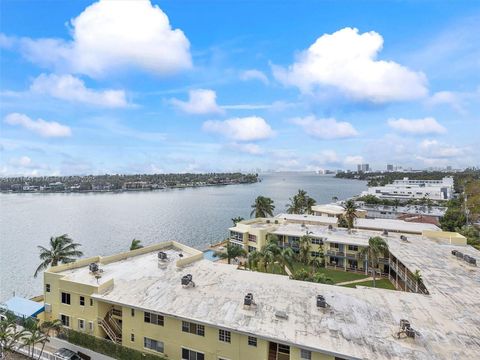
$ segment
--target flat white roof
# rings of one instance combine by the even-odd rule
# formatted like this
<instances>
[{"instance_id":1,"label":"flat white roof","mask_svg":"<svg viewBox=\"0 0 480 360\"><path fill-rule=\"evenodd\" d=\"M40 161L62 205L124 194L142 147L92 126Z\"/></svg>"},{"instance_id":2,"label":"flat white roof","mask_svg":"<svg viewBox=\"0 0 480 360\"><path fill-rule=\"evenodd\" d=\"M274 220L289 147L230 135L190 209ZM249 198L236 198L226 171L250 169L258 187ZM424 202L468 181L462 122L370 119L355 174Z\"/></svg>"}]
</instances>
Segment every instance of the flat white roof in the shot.
<instances>
[{"instance_id":1,"label":"flat white roof","mask_svg":"<svg viewBox=\"0 0 480 360\"><path fill-rule=\"evenodd\" d=\"M318 212L328 213L336 215L340 215L344 213L344 209L342 206L335 204L319 204L321 205L316 205L312 206L312 210Z\"/></svg>"},{"instance_id":2,"label":"flat white roof","mask_svg":"<svg viewBox=\"0 0 480 360\"><path fill-rule=\"evenodd\" d=\"M312 350L335 354L344 358L365 359L475 359L480 353L480 275L479 268L470 266L451 255L450 251L454 248L479 258L480 252L470 247L445 246L427 238L412 236L408 242L401 241L398 234L391 234L387 238L392 254L413 270L420 269L430 295L369 288L349 288L291 280L285 276L238 270L234 266L206 260L198 260L182 268L176 267L175 260L180 252L174 248L167 250L170 261L163 267L159 265L156 251L136 256L101 266L105 278L112 278L115 282L111 289L94 297L109 302L157 312L167 315L190 320ZM67 279L90 284L97 281L88 272L87 266L61 272ZM399 319L408 319L420 335L415 339L398 339L394 336L399 329ZM257 308L249 311L243 308L243 297L249 292L253 293ZM186 289L181 286L180 278L187 273L192 274L196 287ZM315 297L322 293L330 307L325 310L317 310ZM285 311L289 319L280 319L275 316L276 311Z\"/></svg>"},{"instance_id":3,"label":"flat white roof","mask_svg":"<svg viewBox=\"0 0 480 360\"><path fill-rule=\"evenodd\" d=\"M356 218L354 226L361 229L369 229L384 230L402 232L414 232L420 234L426 230L440 231L440 228L433 224L426 223L408 222L403 220L393 219L385 219L377 218L373 219L365 218Z\"/></svg>"},{"instance_id":4,"label":"flat white roof","mask_svg":"<svg viewBox=\"0 0 480 360\"><path fill-rule=\"evenodd\" d=\"M293 214L281 213L283 214L276 215L276 218L285 220L289 221L297 221L316 222L326 224L330 224L334 225L337 224L338 219L334 217L322 216L311 215L297 214Z\"/></svg>"}]
</instances>

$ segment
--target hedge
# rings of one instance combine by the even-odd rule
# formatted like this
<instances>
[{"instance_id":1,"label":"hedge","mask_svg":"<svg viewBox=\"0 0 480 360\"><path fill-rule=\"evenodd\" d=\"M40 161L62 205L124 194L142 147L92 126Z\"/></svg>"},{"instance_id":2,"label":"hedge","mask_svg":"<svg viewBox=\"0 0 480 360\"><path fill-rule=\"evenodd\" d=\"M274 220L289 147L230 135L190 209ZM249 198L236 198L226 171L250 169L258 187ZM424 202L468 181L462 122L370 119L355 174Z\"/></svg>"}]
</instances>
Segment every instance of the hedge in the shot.
<instances>
[{"instance_id":1,"label":"hedge","mask_svg":"<svg viewBox=\"0 0 480 360\"><path fill-rule=\"evenodd\" d=\"M120 360L166 360L166 358L142 352L119 345L111 341L73 330L69 329L64 329L60 337L71 343Z\"/></svg>"}]
</instances>

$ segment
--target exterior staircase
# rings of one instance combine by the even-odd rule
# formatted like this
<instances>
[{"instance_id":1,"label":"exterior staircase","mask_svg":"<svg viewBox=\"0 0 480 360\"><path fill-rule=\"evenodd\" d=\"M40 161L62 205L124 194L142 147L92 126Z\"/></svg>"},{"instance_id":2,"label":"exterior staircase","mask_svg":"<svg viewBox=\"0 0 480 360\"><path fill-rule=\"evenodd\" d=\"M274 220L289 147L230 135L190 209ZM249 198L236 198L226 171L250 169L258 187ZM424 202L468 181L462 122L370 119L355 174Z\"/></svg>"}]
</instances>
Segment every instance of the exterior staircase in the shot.
<instances>
[{"instance_id":1,"label":"exterior staircase","mask_svg":"<svg viewBox=\"0 0 480 360\"><path fill-rule=\"evenodd\" d=\"M114 309L111 309L105 316L104 318L98 318L98 323L101 328L105 331L110 340L118 344L122 344L122 331L121 327L116 320L112 317Z\"/></svg>"}]
</instances>

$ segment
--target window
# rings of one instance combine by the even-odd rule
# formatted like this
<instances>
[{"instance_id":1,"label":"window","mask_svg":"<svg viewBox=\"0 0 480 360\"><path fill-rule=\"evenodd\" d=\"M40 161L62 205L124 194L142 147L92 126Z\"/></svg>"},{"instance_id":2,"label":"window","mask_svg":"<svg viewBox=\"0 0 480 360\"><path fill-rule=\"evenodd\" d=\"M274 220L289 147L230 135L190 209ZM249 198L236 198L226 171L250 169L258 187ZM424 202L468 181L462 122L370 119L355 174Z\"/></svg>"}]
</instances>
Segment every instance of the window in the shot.
<instances>
[{"instance_id":1,"label":"window","mask_svg":"<svg viewBox=\"0 0 480 360\"><path fill-rule=\"evenodd\" d=\"M348 250L351 251L358 251L358 246L354 245L348 245Z\"/></svg>"},{"instance_id":2,"label":"window","mask_svg":"<svg viewBox=\"0 0 480 360\"><path fill-rule=\"evenodd\" d=\"M131 316L134 317L135 315L135 309L132 308L131 311Z\"/></svg>"},{"instance_id":3,"label":"window","mask_svg":"<svg viewBox=\"0 0 480 360\"><path fill-rule=\"evenodd\" d=\"M290 354L290 347L288 345L278 344L278 353L289 354Z\"/></svg>"},{"instance_id":4,"label":"window","mask_svg":"<svg viewBox=\"0 0 480 360\"><path fill-rule=\"evenodd\" d=\"M163 353L164 351L164 346L163 342L144 337L144 348L150 349L155 351Z\"/></svg>"},{"instance_id":5,"label":"window","mask_svg":"<svg viewBox=\"0 0 480 360\"><path fill-rule=\"evenodd\" d=\"M93 332L94 328L94 326L93 321L89 321L89 332Z\"/></svg>"},{"instance_id":6,"label":"window","mask_svg":"<svg viewBox=\"0 0 480 360\"><path fill-rule=\"evenodd\" d=\"M131 343L132 342L136 341L135 340L135 336L132 332L130 338Z\"/></svg>"},{"instance_id":7,"label":"window","mask_svg":"<svg viewBox=\"0 0 480 360\"><path fill-rule=\"evenodd\" d=\"M201 336L204 336L205 333L204 326L199 324L182 321L182 330L183 332L187 332Z\"/></svg>"},{"instance_id":8,"label":"window","mask_svg":"<svg viewBox=\"0 0 480 360\"><path fill-rule=\"evenodd\" d=\"M85 298L84 296L80 296L80 301L79 299L80 306L84 306L85 304Z\"/></svg>"},{"instance_id":9,"label":"window","mask_svg":"<svg viewBox=\"0 0 480 360\"><path fill-rule=\"evenodd\" d=\"M205 358L204 354L202 353L191 350L184 348L182 348L182 360L204 360Z\"/></svg>"},{"instance_id":10,"label":"window","mask_svg":"<svg viewBox=\"0 0 480 360\"><path fill-rule=\"evenodd\" d=\"M256 337L248 336L248 344L249 346L253 346L256 347L257 345L257 339Z\"/></svg>"},{"instance_id":11,"label":"window","mask_svg":"<svg viewBox=\"0 0 480 360\"><path fill-rule=\"evenodd\" d=\"M257 248L253 246L248 246L248 251L249 253L257 250Z\"/></svg>"},{"instance_id":12,"label":"window","mask_svg":"<svg viewBox=\"0 0 480 360\"><path fill-rule=\"evenodd\" d=\"M339 249L339 244L337 243L331 243L330 246L330 248L337 249Z\"/></svg>"},{"instance_id":13,"label":"window","mask_svg":"<svg viewBox=\"0 0 480 360\"><path fill-rule=\"evenodd\" d=\"M301 349L301 359L304 360L311 360L311 351L303 349Z\"/></svg>"},{"instance_id":14,"label":"window","mask_svg":"<svg viewBox=\"0 0 480 360\"><path fill-rule=\"evenodd\" d=\"M243 234L238 232L232 231L230 233L230 238L234 240L236 240L242 242L243 242Z\"/></svg>"},{"instance_id":15,"label":"window","mask_svg":"<svg viewBox=\"0 0 480 360\"><path fill-rule=\"evenodd\" d=\"M248 240L255 243L257 242L257 238L256 235L249 234L248 236Z\"/></svg>"},{"instance_id":16,"label":"window","mask_svg":"<svg viewBox=\"0 0 480 360\"><path fill-rule=\"evenodd\" d=\"M90 306L93 306L93 299L90 299Z\"/></svg>"},{"instance_id":17,"label":"window","mask_svg":"<svg viewBox=\"0 0 480 360\"><path fill-rule=\"evenodd\" d=\"M231 332L226 330L219 329L219 340L221 341L230 343L231 341Z\"/></svg>"},{"instance_id":18,"label":"window","mask_svg":"<svg viewBox=\"0 0 480 360\"><path fill-rule=\"evenodd\" d=\"M323 244L323 242L321 238L312 238L311 240L312 244L321 245Z\"/></svg>"},{"instance_id":19,"label":"window","mask_svg":"<svg viewBox=\"0 0 480 360\"><path fill-rule=\"evenodd\" d=\"M78 319L78 329L82 331L85 330L85 321L82 319Z\"/></svg>"},{"instance_id":20,"label":"window","mask_svg":"<svg viewBox=\"0 0 480 360\"><path fill-rule=\"evenodd\" d=\"M61 295L61 303L70 305L71 303L71 295L68 293L66 293L62 292Z\"/></svg>"},{"instance_id":21,"label":"window","mask_svg":"<svg viewBox=\"0 0 480 360\"><path fill-rule=\"evenodd\" d=\"M70 317L66 315L61 314L60 319L63 326L68 327L70 326Z\"/></svg>"},{"instance_id":22,"label":"window","mask_svg":"<svg viewBox=\"0 0 480 360\"><path fill-rule=\"evenodd\" d=\"M150 323L162 326L164 326L164 316L158 314L146 312L144 314L144 322L146 323Z\"/></svg>"},{"instance_id":23,"label":"window","mask_svg":"<svg viewBox=\"0 0 480 360\"><path fill-rule=\"evenodd\" d=\"M320 252L312 251L311 254L312 257L319 257L321 256Z\"/></svg>"},{"instance_id":24,"label":"window","mask_svg":"<svg viewBox=\"0 0 480 360\"><path fill-rule=\"evenodd\" d=\"M45 284L45 290L46 292L50 292L51 289L50 284Z\"/></svg>"}]
</instances>

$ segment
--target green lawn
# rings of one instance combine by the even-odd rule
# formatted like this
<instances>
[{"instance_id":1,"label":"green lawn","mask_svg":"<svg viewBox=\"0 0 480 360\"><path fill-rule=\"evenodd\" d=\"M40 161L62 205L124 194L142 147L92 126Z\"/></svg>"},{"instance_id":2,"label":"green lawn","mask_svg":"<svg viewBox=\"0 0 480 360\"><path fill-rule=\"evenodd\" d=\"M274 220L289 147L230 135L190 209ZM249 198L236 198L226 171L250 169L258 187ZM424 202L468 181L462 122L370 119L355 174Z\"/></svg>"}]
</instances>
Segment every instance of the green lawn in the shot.
<instances>
[{"instance_id":1,"label":"green lawn","mask_svg":"<svg viewBox=\"0 0 480 360\"><path fill-rule=\"evenodd\" d=\"M363 279L367 278L367 275L357 273L347 272L340 270L336 270L329 268L321 268L316 271L323 273L332 280L334 284L344 282ZM295 271L297 271L302 268L303 268L309 271L312 267L299 262L295 262L293 266Z\"/></svg>"},{"instance_id":2,"label":"green lawn","mask_svg":"<svg viewBox=\"0 0 480 360\"><path fill-rule=\"evenodd\" d=\"M378 279L380 280L376 280L376 287L379 288L392 290L396 290L393 284L387 279ZM340 285L346 287L355 288L358 284L358 286L362 286L373 287L373 281L371 281L373 280L355 283L343 285Z\"/></svg>"}]
</instances>

